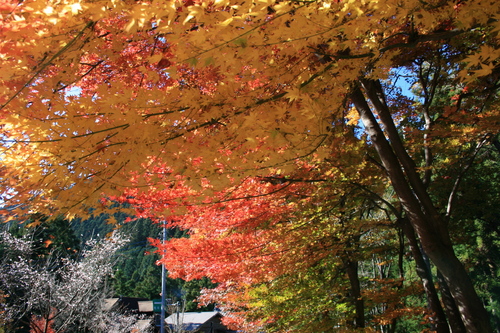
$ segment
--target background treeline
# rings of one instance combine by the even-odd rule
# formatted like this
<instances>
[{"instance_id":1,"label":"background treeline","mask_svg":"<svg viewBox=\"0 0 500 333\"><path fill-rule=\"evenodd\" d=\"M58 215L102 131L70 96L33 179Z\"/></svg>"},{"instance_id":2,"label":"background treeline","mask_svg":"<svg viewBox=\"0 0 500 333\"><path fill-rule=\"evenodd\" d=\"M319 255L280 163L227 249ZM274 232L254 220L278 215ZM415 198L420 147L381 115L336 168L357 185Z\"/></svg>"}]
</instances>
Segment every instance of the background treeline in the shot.
<instances>
[{"instance_id":1,"label":"background treeline","mask_svg":"<svg viewBox=\"0 0 500 333\"><path fill-rule=\"evenodd\" d=\"M117 252L119 257L115 265L112 289L115 297L136 297L154 299L160 298L161 286L161 266L155 264L160 257L154 252L155 248L149 244L147 238L161 238L162 230L158 225L146 219L138 219L132 222L124 223L120 230L122 234L130 240ZM114 226L108 223L109 216L101 213L86 220L76 219L70 223L62 217L50 220L42 216L34 216L24 223L13 223L5 226L13 236L21 237L29 232L37 247L32 256L37 257L50 255L61 258L69 256L76 257L84 244L91 239L101 240L113 231ZM199 307L195 300L199 295L201 288L214 286L208 279L185 281L178 279L172 279L167 276L167 286L168 298L177 301L181 300L185 302L186 311L197 311L214 309L212 307ZM178 230L168 230L167 237L182 237L186 234ZM114 217L122 223L126 218L125 214L116 213Z\"/></svg>"}]
</instances>

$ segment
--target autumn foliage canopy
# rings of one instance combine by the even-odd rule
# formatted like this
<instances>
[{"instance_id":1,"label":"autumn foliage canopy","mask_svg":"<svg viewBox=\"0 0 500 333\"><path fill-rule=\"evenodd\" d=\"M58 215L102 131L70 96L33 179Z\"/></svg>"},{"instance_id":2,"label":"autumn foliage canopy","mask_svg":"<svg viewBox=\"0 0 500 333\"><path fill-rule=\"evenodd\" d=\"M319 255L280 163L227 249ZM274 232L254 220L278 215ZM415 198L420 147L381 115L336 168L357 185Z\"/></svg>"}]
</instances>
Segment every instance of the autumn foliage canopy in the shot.
<instances>
[{"instance_id":1,"label":"autumn foliage canopy","mask_svg":"<svg viewBox=\"0 0 500 333\"><path fill-rule=\"evenodd\" d=\"M394 329L401 318L419 318L437 332L491 332L488 315L465 268L454 250L458 232L466 229L457 214L468 175L488 149L498 148L500 68L500 3L492 0L454 1L389 0L379 1L170 1L82 1L0 0L0 105L1 147L0 184L6 219L14 219L30 211L47 214L84 215L97 210L129 210L134 216L148 217L188 231L190 237L173 240L166 244L155 241L172 276L190 279L207 276L219 285L202 297L208 302L219 302L235 313L233 323L257 330L315 332L337 330ZM403 258L411 256L415 273L411 278ZM424 293L426 302L410 306L411 298ZM424 262L427 256L439 272L436 277ZM441 277L439 295L432 280ZM307 301L310 311L295 305Z\"/></svg>"}]
</instances>

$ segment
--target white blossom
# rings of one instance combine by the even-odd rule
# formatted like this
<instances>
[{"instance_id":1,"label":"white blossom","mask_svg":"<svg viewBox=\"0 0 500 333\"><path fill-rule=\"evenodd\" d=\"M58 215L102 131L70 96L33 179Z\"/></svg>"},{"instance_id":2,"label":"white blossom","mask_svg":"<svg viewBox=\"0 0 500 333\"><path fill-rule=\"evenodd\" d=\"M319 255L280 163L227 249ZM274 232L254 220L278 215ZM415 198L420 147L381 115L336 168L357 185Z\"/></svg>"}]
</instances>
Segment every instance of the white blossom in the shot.
<instances>
[{"instance_id":1,"label":"white blossom","mask_svg":"<svg viewBox=\"0 0 500 333\"><path fill-rule=\"evenodd\" d=\"M26 238L18 239L5 232L0 234L0 246L4 255L1 260L0 277L0 290L7 296L5 304L2 304L5 319L15 324L24 321L29 321L32 316L45 319L50 319L56 332L68 332L84 328L92 332L129 332L137 321L137 317L121 313L105 311L103 306L105 298L110 296L110 281L113 271L113 267L118 258L117 251L128 241L118 234L114 234L111 238L98 242L94 240L88 241L78 259L56 260L50 257L40 260L31 259L32 240Z\"/></svg>"}]
</instances>

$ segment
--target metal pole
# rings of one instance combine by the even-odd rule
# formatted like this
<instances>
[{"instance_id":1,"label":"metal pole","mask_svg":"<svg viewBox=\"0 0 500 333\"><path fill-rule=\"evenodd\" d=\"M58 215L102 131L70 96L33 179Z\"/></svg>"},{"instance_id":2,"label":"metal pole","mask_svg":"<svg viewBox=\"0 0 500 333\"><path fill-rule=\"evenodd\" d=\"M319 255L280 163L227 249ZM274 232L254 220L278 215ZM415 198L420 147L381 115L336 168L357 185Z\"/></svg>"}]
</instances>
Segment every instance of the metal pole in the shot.
<instances>
[{"instance_id":1,"label":"metal pole","mask_svg":"<svg viewBox=\"0 0 500 333\"><path fill-rule=\"evenodd\" d=\"M162 262L162 271L161 292L161 316L160 329L160 333L165 333L165 325L166 295L166 269L164 264ZM166 226L164 222L163 227L163 244L165 244L166 240Z\"/></svg>"},{"instance_id":2,"label":"metal pole","mask_svg":"<svg viewBox=\"0 0 500 333\"><path fill-rule=\"evenodd\" d=\"M177 327L175 331L179 333L181 332L181 322L179 316L179 302L178 300L176 304L175 302L175 310L177 317Z\"/></svg>"}]
</instances>

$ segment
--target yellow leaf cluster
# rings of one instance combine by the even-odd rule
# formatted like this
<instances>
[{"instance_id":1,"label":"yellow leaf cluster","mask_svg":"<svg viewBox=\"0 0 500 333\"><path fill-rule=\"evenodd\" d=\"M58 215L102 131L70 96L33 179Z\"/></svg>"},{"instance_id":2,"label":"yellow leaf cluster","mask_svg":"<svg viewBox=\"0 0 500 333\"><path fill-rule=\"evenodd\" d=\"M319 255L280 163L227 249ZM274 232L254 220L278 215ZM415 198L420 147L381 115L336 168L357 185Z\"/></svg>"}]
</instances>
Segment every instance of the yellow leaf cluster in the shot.
<instances>
[{"instance_id":1,"label":"yellow leaf cluster","mask_svg":"<svg viewBox=\"0 0 500 333\"><path fill-rule=\"evenodd\" d=\"M130 172L144 172L144 163L149 160L161 160L194 179L217 175L223 162L225 170L234 170L235 177L264 173L274 167L284 170L294 167L296 157L332 154L322 146L336 141L331 130L342 115L351 84L361 75L375 79L385 79L393 67L412 50L411 36L429 36L451 23L451 29L476 29L479 24L492 31L498 30L499 4L484 0L465 2L457 9L452 3L429 5L419 0L297 2L293 1L172 1L162 0L135 2L114 0L100 1L57 1L27 0L13 7L11 14L2 13L2 28L0 32L0 88L2 159L7 175L17 183L2 179L6 192L17 194L18 202L39 202L39 209L47 209L46 200L70 213L83 203L93 205L102 193L130 186ZM468 64L463 73L465 80L489 75L496 70L500 55L497 45L485 44L475 48L465 60ZM346 125L356 125L359 119L355 109L350 109L345 116ZM231 149L234 153L221 159L219 149ZM192 166L193 157L202 159L201 167Z\"/></svg>"}]
</instances>

